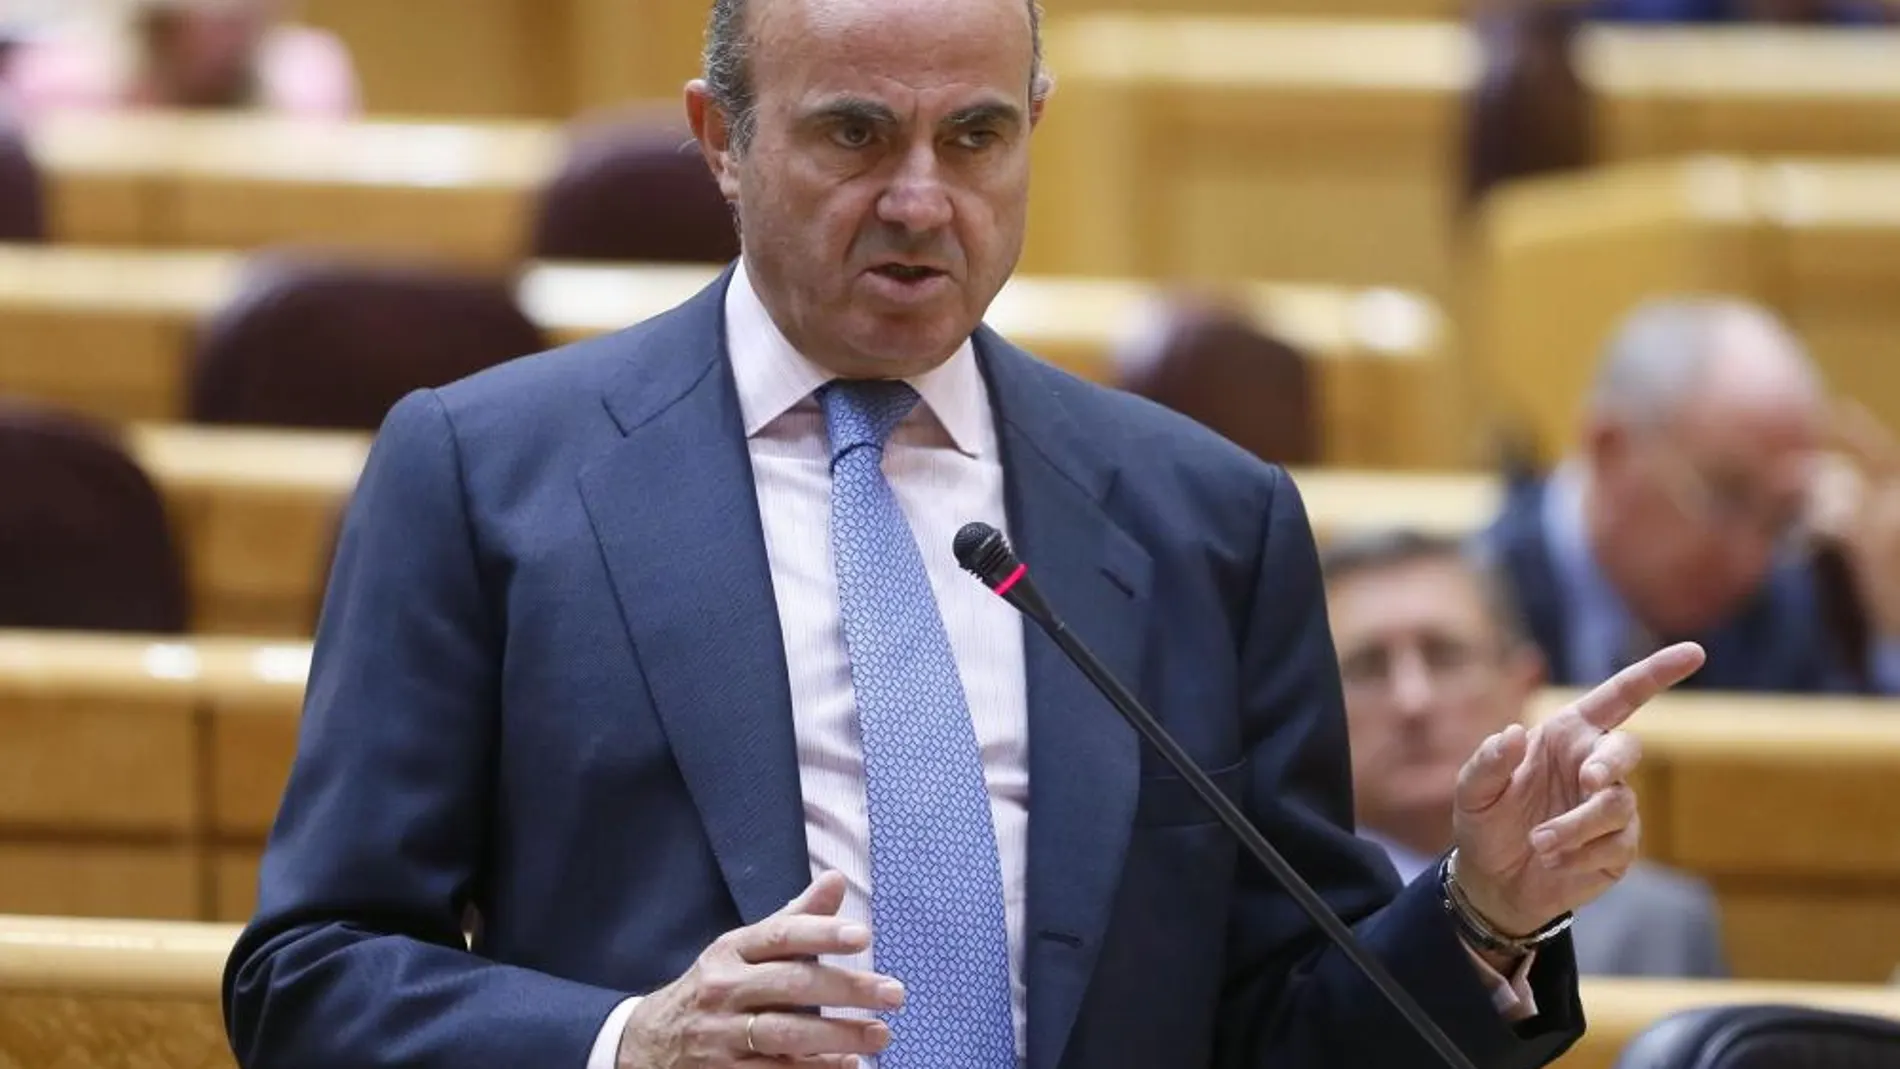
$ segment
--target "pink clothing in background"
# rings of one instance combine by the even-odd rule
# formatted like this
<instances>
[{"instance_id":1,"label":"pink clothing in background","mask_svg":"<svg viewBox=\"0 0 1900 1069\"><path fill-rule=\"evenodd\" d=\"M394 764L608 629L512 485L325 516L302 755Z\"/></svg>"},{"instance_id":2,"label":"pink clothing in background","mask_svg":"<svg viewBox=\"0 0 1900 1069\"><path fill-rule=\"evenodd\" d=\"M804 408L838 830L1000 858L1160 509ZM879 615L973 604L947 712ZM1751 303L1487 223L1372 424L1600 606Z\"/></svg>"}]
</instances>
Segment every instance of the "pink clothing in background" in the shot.
<instances>
[{"instance_id":1,"label":"pink clothing in background","mask_svg":"<svg viewBox=\"0 0 1900 1069\"><path fill-rule=\"evenodd\" d=\"M74 35L22 44L11 59L5 81L9 105L26 121L53 110L141 107L151 104L142 88L128 81L109 41ZM258 66L260 97L257 106L262 110L298 116L341 118L354 116L360 109L358 85L350 53L340 40L325 31L285 25L270 32L259 47Z\"/></svg>"}]
</instances>

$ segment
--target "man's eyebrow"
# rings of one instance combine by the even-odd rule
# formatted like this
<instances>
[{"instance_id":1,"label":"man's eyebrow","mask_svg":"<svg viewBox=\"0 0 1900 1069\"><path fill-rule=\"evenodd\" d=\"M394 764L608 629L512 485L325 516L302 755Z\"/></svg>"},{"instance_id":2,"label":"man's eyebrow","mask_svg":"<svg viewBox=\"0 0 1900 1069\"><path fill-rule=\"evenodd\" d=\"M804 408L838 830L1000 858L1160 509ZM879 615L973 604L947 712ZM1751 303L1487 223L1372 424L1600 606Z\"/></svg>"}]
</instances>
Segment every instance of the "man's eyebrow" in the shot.
<instances>
[{"instance_id":1,"label":"man's eyebrow","mask_svg":"<svg viewBox=\"0 0 1900 1069\"><path fill-rule=\"evenodd\" d=\"M845 121L858 122L873 125L897 126L898 117L891 108L877 101L856 97L841 97L821 102L807 109L804 115L805 122Z\"/></svg>"},{"instance_id":2,"label":"man's eyebrow","mask_svg":"<svg viewBox=\"0 0 1900 1069\"><path fill-rule=\"evenodd\" d=\"M999 102L984 102L960 108L942 120L941 126L948 129L961 129L989 125L1001 125L1020 126L1023 119L1023 111L1014 104Z\"/></svg>"}]
</instances>

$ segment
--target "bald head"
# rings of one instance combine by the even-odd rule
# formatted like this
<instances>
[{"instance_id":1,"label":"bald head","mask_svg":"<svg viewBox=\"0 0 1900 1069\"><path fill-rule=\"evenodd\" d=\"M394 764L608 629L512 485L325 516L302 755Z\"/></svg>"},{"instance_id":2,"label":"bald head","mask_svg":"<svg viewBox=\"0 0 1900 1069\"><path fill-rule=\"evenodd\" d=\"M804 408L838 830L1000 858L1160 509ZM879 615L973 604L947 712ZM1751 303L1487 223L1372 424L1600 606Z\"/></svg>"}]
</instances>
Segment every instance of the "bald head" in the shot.
<instances>
[{"instance_id":1,"label":"bald head","mask_svg":"<svg viewBox=\"0 0 1900 1069\"><path fill-rule=\"evenodd\" d=\"M1819 375L1800 341L1773 315L1754 305L1727 298L1680 298L1645 304L1629 316L1607 347L1591 397L1582 451L1589 478L1585 522L1597 562L1640 621L1658 634L1693 636L1715 626L1756 590L1804 513L1813 458L1824 441L1827 398Z\"/></svg>"},{"instance_id":2,"label":"bald head","mask_svg":"<svg viewBox=\"0 0 1900 1069\"><path fill-rule=\"evenodd\" d=\"M703 60L703 78L715 100L730 119L734 151L741 153L749 146L756 123L756 102L752 76L754 8L770 5L775 0L713 0L709 16ZM1030 79L1030 96L1038 102L1047 96L1053 84L1042 66L1041 32L1041 8L1039 0L1024 0L1029 26L1033 57Z\"/></svg>"},{"instance_id":3,"label":"bald head","mask_svg":"<svg viewBox=\"0 0 1900 1069\"><path fill-rule=\"evenodd\" d=\"M1788 411L1817 411L1825 398L1822 382L1803 345L1775 316L1758 306L1730 298L1677 298L1647 303L1629 315L1608 345L1589 402L1593 418L1649 428L1670 422L1692 405L1745 412L1767 406Z\"/></svg>"}]
</instances>

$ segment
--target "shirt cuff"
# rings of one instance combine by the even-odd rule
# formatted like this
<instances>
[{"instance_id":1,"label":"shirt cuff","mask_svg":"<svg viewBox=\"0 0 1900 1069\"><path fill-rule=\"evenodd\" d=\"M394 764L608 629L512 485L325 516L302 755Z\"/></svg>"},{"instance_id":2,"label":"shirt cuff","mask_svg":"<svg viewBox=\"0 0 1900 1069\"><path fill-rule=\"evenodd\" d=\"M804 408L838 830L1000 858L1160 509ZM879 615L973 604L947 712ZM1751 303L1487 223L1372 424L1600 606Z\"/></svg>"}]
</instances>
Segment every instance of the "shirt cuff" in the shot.
<instances>
[{"instance_id":1,"label":"shirt cuff","mask_svg":"<svg viewBox=\"0 0 1900 1069\"><path fill-rule=\"evenodd\" d=\"M1870 664L1870 674L1877 689L1883 694L1892 695L1900 694L1900 638L1883 638L1875 641Z\"/></svg>"},{"instance_id":2,"label":"shirt cuff","mask_svg":"<svg viewBox=\"0 0 1900 1069\"><path fill-rule=\"evenodd\" d=\"M586 1064L586 1069L615 1069L619 1047L628 1020L637 1004L642 1000L638 997L631 997L618 1004L607 1018L598 1034Z\"/></svg>"},{"instance_id":3,"label":"shirt cuff","mask_svg":"<svg viewBox=\"0 0 1900 1069\"><path fill-rule=\"evenodd\" d=\"M1529 983L1529 974L1536 958L1535 952L1527 954L1508 979L1501 974L1475 950L1466 944L1465 949L1472 962L1491 991L1494 1007L1508 1022L1520 1022L1536 1016L1537 1010L1534 995Z\"/></svg>"}]
</instances>

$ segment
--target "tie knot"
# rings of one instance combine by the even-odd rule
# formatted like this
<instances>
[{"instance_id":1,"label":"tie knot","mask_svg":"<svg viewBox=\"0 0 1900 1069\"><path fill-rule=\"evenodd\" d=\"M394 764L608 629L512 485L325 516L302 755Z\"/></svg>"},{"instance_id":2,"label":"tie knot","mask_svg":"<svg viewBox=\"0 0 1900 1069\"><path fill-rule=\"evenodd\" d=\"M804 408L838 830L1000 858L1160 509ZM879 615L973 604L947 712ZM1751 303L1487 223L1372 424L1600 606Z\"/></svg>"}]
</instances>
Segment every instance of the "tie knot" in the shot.
<instances>
[{"instance_id":1,"label":"tie knot","mask_svg":"<svg viewBox=\"0 0 1900 1069\"><path fill-rule=\"evenodd\" d=\"M899 380L840 380L830 382L819 389L819 400L825 415L834 464L855 448L866 446L881 450L899 423L911 412L920 398L914 388Z\"/></svg>"}]
</instances>

